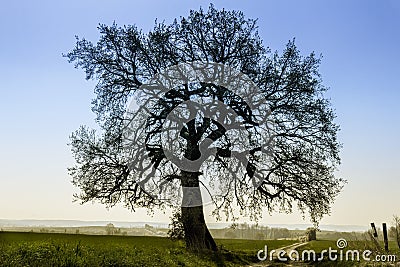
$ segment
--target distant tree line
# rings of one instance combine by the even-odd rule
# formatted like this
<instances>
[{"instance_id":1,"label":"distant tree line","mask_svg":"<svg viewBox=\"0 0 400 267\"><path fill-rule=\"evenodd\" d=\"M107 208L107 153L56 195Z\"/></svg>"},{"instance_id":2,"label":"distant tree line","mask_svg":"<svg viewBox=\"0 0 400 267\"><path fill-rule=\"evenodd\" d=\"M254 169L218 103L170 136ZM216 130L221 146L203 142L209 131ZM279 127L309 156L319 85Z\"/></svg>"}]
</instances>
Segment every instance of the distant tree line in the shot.
<instances>
[{"instance_id":1,"label":"distant tree line","mask_svg":"<svg viewBox=\"0 0 400 267\"><path fill-rule=\"evenodd\" d=\"M106 231L107 235L125 235L123 236L127 235L127 231L121 231L121 228L117 228L111 223L110 223L106 225Z\"/></svg>"},{"instance_id":2,"label":"distant tree line","mask_svg":"<svg viewBox=\"0 0 400 267\"><path fill-rule=\"evenodd\" d=\"M235 223L228 228L222 230L219 234L220 235L222 234L221 238L236 239L253 239L257 240L272 239L294 238L298 238L295 232L292 232L286 228L273 228L256 224L251 224L243 223L239 224ZM218 230L213 229L213 233L218 234Z\"/></svg>"}]
</instances>

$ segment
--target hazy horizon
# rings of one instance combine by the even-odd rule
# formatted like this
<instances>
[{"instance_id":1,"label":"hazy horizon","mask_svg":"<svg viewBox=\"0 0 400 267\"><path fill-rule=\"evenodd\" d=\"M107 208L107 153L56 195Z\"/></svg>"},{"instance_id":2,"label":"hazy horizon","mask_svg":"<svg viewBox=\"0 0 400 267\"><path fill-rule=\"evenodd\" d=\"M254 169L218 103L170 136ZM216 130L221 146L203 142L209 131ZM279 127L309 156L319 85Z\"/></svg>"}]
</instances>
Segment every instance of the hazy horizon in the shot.
<instances>
[{"instance_id":1,"label":"hazy horizon","mask_svg":"<svg viewBox=\"0 0 400 267\"><path fill-rule=\"evenodd\" d=\"M157 222L135 221L101 221L103 220L96 221L74 220L41 220L35 219L31 220L27 219L16 220L0 219L0 227L80 227L105 226L109 223L113 223L117 227L127 228L134 227L143 227L147 224L155 227L164 228L168 228L169 222L167 221L163 222L161 221ZM369 225L342 225L329 224L325 225L320 225L318 229L326 231L362 232L370 229ZM267 226L271 228L285 228L291 230L304 230L313 225L308 223L294 224L267 224L259 223L260 226ZM233 223L221 222L215 223L208 223L208 227L215 229L227 228ZM248 223L251 225L256 223Z\"/></svg>"}]
</instances>

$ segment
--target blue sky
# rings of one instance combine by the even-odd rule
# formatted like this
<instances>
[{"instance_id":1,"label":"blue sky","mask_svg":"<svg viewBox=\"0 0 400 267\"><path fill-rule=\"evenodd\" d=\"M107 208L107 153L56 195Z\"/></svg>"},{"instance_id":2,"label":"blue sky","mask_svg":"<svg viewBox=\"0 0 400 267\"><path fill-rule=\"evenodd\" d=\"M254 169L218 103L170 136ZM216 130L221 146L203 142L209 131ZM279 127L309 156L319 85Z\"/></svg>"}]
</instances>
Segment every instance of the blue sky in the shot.
<instances>
[{"instance_id":1,"label":"blue sky","mask_svg":"<svg viewBox=\"0 0 400 267\"><path fill-rule=\"evenodd\" d=\"M120 207L107 211L103 206L88 204L81 206L72 202L72 195L75 191L65 170L74 163L67 145L69 134L83 124L94 126L94 116L90 110L90 102L93 97L94 82L85 81L83 71L74 69L61 55L74 48L75 35L96 41L98 37L97 24L102 23L135 24L146 32L153 26L155 20L170 22L175 18L187 15L190 9L207 8L210 1L131 1L125 0L107 1L103 0L77 1L15 1L3 2L0 11L0 190L0 219L64 219L146 221L168 220L168 214L157 214L152 218L143 210L133 214ZM342 163L337 174L347 179L348 183L332 208L332 215L322 219L322 224L354 224L365 225L372 221L377 223L390 222L393 214L400 214L399 202L400 176L400 128L399 124L400 68L400 2L394 0L382 1L214 1L215 7L242 10L248 18L258 18L259 32L265 45L274 50L282 50L287 41L295 37L297 45L304 55L313 51L324 56L320 69L325 85L330 87L329 96L338 116L337 121L341 126L340 140L343 144ZM296 212L291 215L274 214L263 218L263 223L302 223L302 217Z\"/></svg>"}]
</instances>

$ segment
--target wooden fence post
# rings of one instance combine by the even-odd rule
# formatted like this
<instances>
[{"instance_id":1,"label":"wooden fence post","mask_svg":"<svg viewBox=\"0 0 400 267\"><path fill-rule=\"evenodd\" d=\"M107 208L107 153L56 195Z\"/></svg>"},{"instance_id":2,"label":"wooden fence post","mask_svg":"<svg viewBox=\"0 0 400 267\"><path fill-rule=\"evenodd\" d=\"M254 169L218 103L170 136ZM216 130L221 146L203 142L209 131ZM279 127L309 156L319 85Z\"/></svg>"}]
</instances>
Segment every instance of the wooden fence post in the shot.
<instances>
[{"instance_id":1,"label":"wooden fence post","mask_svg":"<svg viewBox=\"0 0 400 267\"><path fill-rule=\"evenodd\" d=\"M378 234L374 223L372 221L371 226L373 231L373 235L376 239L378 236Z\"/></svg>"},{"instance_id":2,"label":"wooden fence post","mask_svg":"<svg viewBox=\"0 0 400 267\"><path fill-rule=\"evenodd\" d=\"M385 250L388 251L388 239L387 228L386 223L384 223L382 224L383 228L383 234L384 240Z\"/></svg>"}]
</instances>

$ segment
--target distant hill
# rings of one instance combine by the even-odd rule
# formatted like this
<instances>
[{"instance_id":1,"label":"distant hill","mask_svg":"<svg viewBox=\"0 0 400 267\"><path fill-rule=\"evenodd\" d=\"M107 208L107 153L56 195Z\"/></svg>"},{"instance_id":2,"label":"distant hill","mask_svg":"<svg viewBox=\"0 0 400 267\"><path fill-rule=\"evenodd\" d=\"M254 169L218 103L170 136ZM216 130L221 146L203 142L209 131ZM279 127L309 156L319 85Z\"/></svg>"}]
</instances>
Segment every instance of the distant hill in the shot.
<instances>
[{"instance_id":1,"label":"distant hill","mask_svg":"<svg viewBox=\"0 0 400 267\"><path fill-rule=\"evenodd\" d=\"M143 227L147 224L157 228L168 228L168 222L132 222L110 221L92 221L70 220L16 220L0 219L0 227L73 227L96 226L104 226L110 223L114 224L116 228L117 227L129 228L132 227L138 228ZM357 225L320 225L320 229L327 231L350 232L356 232L365 231L369 229L368 225L363 226ZM265 224L259 223L259 225L266 226L273 228L285 228L291 230L303 230L313 225L309 224ZM220 229L228 227L232 224L230 223L209 223L208 226L212 229Z\"/></svg>"},{"instance_id":2,"label":"distant hill","mask_svg":"<svg viewBox=\"0 0 400 267\"><path fill-rule=\"evenodd\" d=\"M154 227L163 228L168 228L168 223L141 222L131 222L109 221L92 221L70 220L14 220L0 219L0 227L74 227L97 226L104 226L110 223L114 224L117 227L129 228L130 227L143 227L147 224Z\"/></svg>"}]
</instances>

